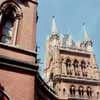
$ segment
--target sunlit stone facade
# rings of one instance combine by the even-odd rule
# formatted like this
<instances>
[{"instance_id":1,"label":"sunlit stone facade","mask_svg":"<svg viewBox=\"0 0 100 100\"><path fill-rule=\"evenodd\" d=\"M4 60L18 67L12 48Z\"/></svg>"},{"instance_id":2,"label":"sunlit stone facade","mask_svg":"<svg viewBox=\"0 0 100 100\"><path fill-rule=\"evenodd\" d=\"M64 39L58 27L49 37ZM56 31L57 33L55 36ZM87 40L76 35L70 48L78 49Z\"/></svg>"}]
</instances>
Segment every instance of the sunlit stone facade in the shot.
<instances>
[{"instance_id":1,"label":"sunlit stone facade","mask_svg":"<svg viewBox=\"0 0 100 100\"><path fill-rule=\"evenodd\" d=\"M99 100L100 98L100 83L99 70L97 65L95 56L93 50L93 42L89 37L86 28L85 23L83 26L83 31L84 29L83 35L84 33L84 37L83 41L79 42L80 41L74 42L76 41L72 40L71 33L68 33L64 35L59 34L59 33L57 30L56 21L55 23L55 19L53 16L52 23L52 29L51 33L47 39L46 44L46 58L45 76L47 80L46 80L50 87L55 90L57 94L60 99L77 100Z\"/></svg>"}]
</instances>

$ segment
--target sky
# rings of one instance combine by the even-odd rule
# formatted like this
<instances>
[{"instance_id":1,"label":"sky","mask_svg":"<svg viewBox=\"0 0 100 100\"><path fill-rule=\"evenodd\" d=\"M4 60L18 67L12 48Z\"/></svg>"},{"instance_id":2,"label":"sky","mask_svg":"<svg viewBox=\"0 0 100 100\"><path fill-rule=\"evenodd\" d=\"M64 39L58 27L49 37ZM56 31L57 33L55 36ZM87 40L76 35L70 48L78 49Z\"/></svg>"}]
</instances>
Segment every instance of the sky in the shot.
<instances>
[{"instance_id":1,"label":"sky","mask_svg":"<svg viewBox=\"0 0 100 100\"><path fill-rule=\"evenodd\" d=\"M39 48L38 57L39 58L41 59L41 63L40 64L42 70L44 68L45 52L46 39L47 37L51 32L51 24L52 16L55 16L58 30L59 34L67 34L67 33L70 29L71 35L72 33L73 40L83 40L83 28L82 23L86 23L87 30L91 39L94 41L94 52L96 56L97 63L100 69L100 53L99 55L100 49L100 15L100 0L39 0L38 11L38 15L39 17L37 25L37 44Z\"/></svg>"}]
</instances>

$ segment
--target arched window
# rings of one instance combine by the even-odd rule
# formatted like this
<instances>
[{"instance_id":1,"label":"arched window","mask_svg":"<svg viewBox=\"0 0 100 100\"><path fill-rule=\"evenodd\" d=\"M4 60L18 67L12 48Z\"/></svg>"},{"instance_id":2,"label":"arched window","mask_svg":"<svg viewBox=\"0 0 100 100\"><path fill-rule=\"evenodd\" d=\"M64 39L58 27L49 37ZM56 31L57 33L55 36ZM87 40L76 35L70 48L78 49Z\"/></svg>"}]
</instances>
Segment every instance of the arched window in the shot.
<instances>
[{"instance_id":1,"label":"arched window","mask_svg":"<svg viewBox=\"0 0 100 100\"><path fill-rule=\"evenodd\" d=\"M83 96L84 94L84 89L81 85L78 90L79 92L79 96Z\"/></svg>"},{"instance_id":2,"label":"arched window","mask_svg":"<svg viewBox=\"0 0 100 100\"><path fill-rule=\"evenodd\" d=\"M74 67L78 68L79 63L77 59L75 59L73 63Z\"/></svg>"},{"instance_id":3,"label":"arched window","mask_svg":"<svg viewBox=\"0 0 100 100\"><path fill-rule=\"evenodd\" d=\"M70 69L71 65L71 60L69 58L67 59L65 64L66 64L67 73L68 75L72 75L72 73Z\"/></svg>"},{"instance_id":4,"label":"arched window","mask_svg":"<svg viewBox=\"0 0 100 100\"><path fill-rule=\"evenodd\" d=\"M86 68L86 63L83 59L81 62L81 66L82 70L84 68Z\"/></svg>"},{"instance_id":5,"label":"arched window","mask_svg":"<svg viewBox=\"0 0 100 100\"><path fill-rule=\"evenodd\" d=\"M75 96L75 86L73 84L70 88L70 94L71 96Z\"/></svg>"},{"instance_id":6,"label":"arched window","mask_svg":"<svg viewBox=\"0 0 100 100\"><path fill-rule=\"evenodd\" d=\"M86 63L83 59L81 62L81 67L83 76L87 77L86 67Z\"/></svg>"},{"instance_id":7,"label":"arched window","mask_svg":"<svg viewBox=\"0 0 100 100\"><path fill-rule=\"evenodd\" d=\"M68 58L66 61L66 67L70 67L71 65L71 60Z\"/></svg>"},{"instance_id":8,"label":"arched window","mask_svg":"<svg viewBox=\"0 0 100 100\"><path fill-rule=\"evenodd\" d=\"M18 25L18 21L20 17L21 18L22 15L20 7L18 5L15 1L5 1L2 5L1 3L0 10L0 17L1 15L0 24L0 42L9 44L13 44L14 41L16 37L15 36L15 35L17 31L16 31L18 27L13 27L16 26L15 23ZM20 11L18 10L20 9Z\"/></svg>"},{"instance_id":9,"label":"arched window","mask_svg":"<svg viewBox=\"0 0 100 100\"><path fill-rule=\"evenodd\" d=\"M8 43L9 44L11 39L13 30L13 26L15 21L16 11L13 7L12 8L10 4L5 10L3 13L1 20L1 26L0 24L1 28L1 36L0 41L4 43Z\"/></svg>"},{"instance_id":10,"label":"arched window","mask_svg":"<svg viewBox=\"0 0 100 100\"><path fill-rule=\"evenodd\" d=\"M64 96L66 91L64 87L63 92L63 94Z\"/></svg>"},{"instance_id":11,"label":"arched window","mask_svg":"<svg viewBox=\"0 0 100 100\"><path fill-rule=\"evenodd\" d=\"M89 87L87 87L87 94L88 96L92 96L92 89Z\"/></svg>"},{"instance_id":12,"label":"arched window","mask_svg":"<svg viewBox=\"0 0 100 100\"><path fill-rule=\"evenodd\" d=\"M76 58L73 63L75 74L75 75L79 76L80 74L78 71L79 62Z\"/></svg>"}]
</instances>

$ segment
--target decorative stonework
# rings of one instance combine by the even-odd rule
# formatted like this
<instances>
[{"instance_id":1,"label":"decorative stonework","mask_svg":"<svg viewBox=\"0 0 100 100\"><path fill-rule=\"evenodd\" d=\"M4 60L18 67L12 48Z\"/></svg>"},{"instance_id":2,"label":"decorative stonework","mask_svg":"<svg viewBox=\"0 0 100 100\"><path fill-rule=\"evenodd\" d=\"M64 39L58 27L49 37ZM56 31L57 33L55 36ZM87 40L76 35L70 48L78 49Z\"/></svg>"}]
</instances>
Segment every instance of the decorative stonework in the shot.
<instances>
[{"instance_id":1,"label":"decorative stonework","mask_svg":"<svg viewBox=\"0 0 100 100\"><path fill-rule=\"evenodd\" d=\"M15 18L21 19L23 15L21 7L16 3L17 2L13 0L11 1L8 0L8 1L3 2L0 7L0 14L3 14L4 13L6 8L9 6L11 6L15 8L16 10L16 14Z\"/></svg>"},{"instance_id":2,"label":"decorative stonework","mask_svg":"<svg viewBox=\"0 0 100 100\"><path fill-rule=\"evenodd\" d=\"M97 94L100 93L99 87L100 85L100 80L98 66L97 66L95 57L93 51L93 44L92 40L88 37L88 34L86 30L84 31L85 39L81 42L74 42L71 37L69 33L66 35L62 37L61 37L59 33L55 31L56 23L54 23L54 16L53 19L54 28L51 29L53 29L52 32L47 41L48 41L46 45L46 64L45 73L48 79L49 80L51 78L49 77L52 71L53 76L51 77L53 77L52 84L53 82L53 87L60 99L66 99L71 100L75 99L77 100L81 98L83 100L87 99L88 100L100 100L96 98L100 98L99 94L97 97ZM70 86L75 86L71 88ZM48 83L50 82L48 80ZM48 60L51 59L53 60ZM66 92L67 90L67 94ZM98 90L98 93L97 92Z\"/></svg>"}]
</instances>

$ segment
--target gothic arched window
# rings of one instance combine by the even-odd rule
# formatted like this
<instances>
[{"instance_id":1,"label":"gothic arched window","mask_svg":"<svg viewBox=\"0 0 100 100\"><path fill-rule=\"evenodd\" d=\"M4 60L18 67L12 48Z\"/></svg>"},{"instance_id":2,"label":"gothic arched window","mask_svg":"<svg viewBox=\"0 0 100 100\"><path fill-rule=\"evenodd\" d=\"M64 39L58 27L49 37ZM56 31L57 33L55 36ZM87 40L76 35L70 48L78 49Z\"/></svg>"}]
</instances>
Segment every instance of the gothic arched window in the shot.
<instances>
[{"instance_id":1,"label":"gothic arched window","mask_svg":"<svg viewBox=\"0 0 100 100\"><path fill-rule=\"evenodd\" d=\"M70 94L71 96L75 96L75 86L73 84L70 88Z\"/></svg>"},{"instance_id":2,"label":"gothic arched window","mask_svg":"<svg viewBox=\"0 0 100 100\"><path fill-rule=\"evenodd\" d=\"M81 67L83 76L87 77L86 67L86 63L83 59L81 62Z\"/></svg>"},{"instance_id":3,"label":"gothic arched window","mask_svg":"<svg viewBox=\"0 0 100 100\"><path fill-rule=\"evenodd\" d=\"M89 86L87 89L87 94L88 96L92 96L92 90Z\"/></svg>"},{"instance_id":4,"label":"gothic arched window","mask_svg":"<svg viewBox=\"0 0 100 100\"><path fill-rule=\"evenodd\" d=\"M66 66L70 67L71 65L71 60L68 58L66 61Z\"/></svg>"},{"instance_id":5,"label":"gothic arched window","mask_svg":"<svg viewBox=\"0 0 100 100\"><path fill-rule=\"evenodd\" d=\"M67 59L65 65L66 63L67 74L70 75L68 74L72 75L72 73L70 69L71 65L71 60L69 58Z\"/></svg>"},{"instance_id":6,"label":"gothic arched window","mask_svg":"<svg viewBox=\"0 0 100 100\"><path fill-rule=\"evenodd\" d=\"M16 31L18 27L14 24L18 24L17 25L19 24L17 23L19 19L22 15L22 13L18 10L20 9L18 5L18 4L13 1L5 1L2 5L1 3L0 10L0 19L1 17L0 22L0 42L9 44L13 44L13 42L15 39L16 38L15 35L17 31Z\"/></svg>"},{"instance_id":7,"label":"gothic arched window","mask_svg":"<svg viewBox=\"0 0 100 100\"><path fill-rule=\"evenodd\" d=\"M78 68L79 63L77 59L75 59L73 64L75 68Z\"/></svg>"},{"instance_id":8,"label":"gothic arched window","mask_svg":"<svg viewBox=\"0 0 100 100\"><path fill-rule=\"evenodd\" d=\"M79 76L80 74L78 70L79 62L76 58L73 63L75 74L75 75Z\"/></svg>"},{"instance_id":9,"label":"gothic arched window","mask_svg":"<svg viewBox=\"0 0 100 100\"><path fill-rule=\"evenodd\" d=\"M83 59L81 62L81 66L82 70L84 68L86 68L86 63Z\"/></svg>"},{"instance_id":10,"label":"gothic arched window","mask_svg":"<svg viewBox=\"0 0 100 100\"><path fill-rule=\"evenodd\" d=\"M78 90L79 91L79 95L82 96L84 95L84 89L81 85Z\"/></svg>"}]
</instances>

